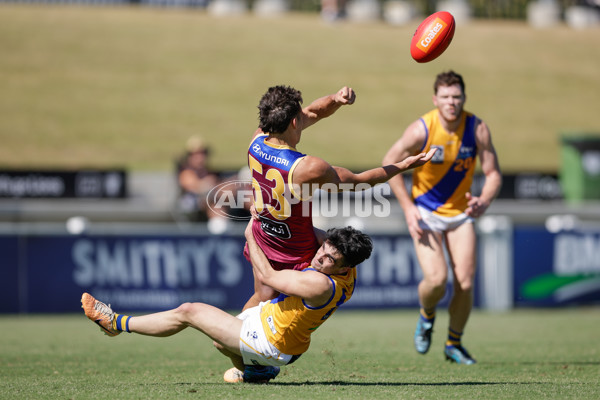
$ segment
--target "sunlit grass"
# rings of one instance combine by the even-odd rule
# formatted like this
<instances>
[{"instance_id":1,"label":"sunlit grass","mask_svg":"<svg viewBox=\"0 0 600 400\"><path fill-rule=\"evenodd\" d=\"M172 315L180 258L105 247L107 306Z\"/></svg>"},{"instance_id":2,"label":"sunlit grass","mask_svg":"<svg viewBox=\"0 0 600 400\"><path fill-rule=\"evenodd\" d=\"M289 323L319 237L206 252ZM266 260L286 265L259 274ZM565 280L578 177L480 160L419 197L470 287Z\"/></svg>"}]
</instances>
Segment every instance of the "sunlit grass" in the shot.
<instances>
[{"instance_id":1,"label":"sunlit grass","mask_svg":"<svg viewBox=\"0 0 600 400\"><path fill-rule=\"evenodd\" d=\"M83 315L0 316L0 327L3 333L0 368L0 398L12 399L19 398L54 399L74 398L99 399L113 398L130 399L233 398L356 399L582 399L597 399L600 392L598 369L600 362L600 340L597 334L598 307L581 309L519 310L507 313L473 312L463 341L479 363L473 366L460 366L444 361L442 352L448 316L441 309L436 322L431 350L426 356L417 354L411 343L417 312L408 310L358 312L341 310L315 333L310 350L295 363L283 369L278 378L268 385L227 385L222 380L222 374L230 366L228 360L213 348L210 340L191 328L170 338L155 338L126 334L113 338L106 337Z\"/></svg>"}]
</instances>

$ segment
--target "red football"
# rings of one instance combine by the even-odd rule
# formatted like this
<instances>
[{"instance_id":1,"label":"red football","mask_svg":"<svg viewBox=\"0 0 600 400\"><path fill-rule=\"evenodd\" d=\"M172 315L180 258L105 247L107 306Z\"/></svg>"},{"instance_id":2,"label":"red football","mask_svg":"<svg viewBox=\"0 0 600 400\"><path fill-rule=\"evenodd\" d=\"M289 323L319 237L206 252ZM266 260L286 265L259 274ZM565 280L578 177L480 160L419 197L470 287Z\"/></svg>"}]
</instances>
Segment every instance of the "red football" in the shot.
<instances>
[{"instance_id":1,"label":"red football","mask_svg":"<svg viewBox=\"0 0 600 400\"><path fill-rule=\"evenodd\" d=\"M451 42L453 38L455 29L455 21L453 16L449 12L441 11L430 15L418 26L411 41L410 50L412 58L419 63L424 63L434 60L444 52Z\"/></svg>"}]
</instances>

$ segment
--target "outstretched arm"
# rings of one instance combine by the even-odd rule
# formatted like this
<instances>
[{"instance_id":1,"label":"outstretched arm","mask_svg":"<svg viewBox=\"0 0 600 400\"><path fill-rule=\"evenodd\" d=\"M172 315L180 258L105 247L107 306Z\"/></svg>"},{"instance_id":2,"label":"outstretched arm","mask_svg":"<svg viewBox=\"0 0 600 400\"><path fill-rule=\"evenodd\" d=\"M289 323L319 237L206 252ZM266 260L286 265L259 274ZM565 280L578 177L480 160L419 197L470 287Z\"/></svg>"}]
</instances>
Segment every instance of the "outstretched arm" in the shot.
<instances>
[{"instance_id":1,"label":"outstretched arm","mask_svg":"<svg viewBox=\"0 0 600 400\"><path fill-rule=\"evenodd\" d=\"M302 127L305 129L322 119L330 116L338 110L342 105L350 105L354 103L356 98L356 95L352 88L345 86L338 91L338 92L315 100L302 110Z\"/></svg>"},{"instance_id":2,"label":"outstretched arm","mask_svg":"<svg viewBox=\"0 0 600 400\"><path fill-rule=\"evenodd\" d=\"M302 109L300 116L303 129L306 129L320 120L328 117L335 113L342 105L350 105L354 103L356 98L356 95L352 88L345 86L338 91L338 92L316 99L306 107ZM253 139L258 135L264 133L259 127L254 133L252 137Z\"/></svg>"},{"instance_id":3,"label":"outstretched arm","mask_svg":"<svg viewBox=\"0 0 600 400\"><path fill-rule=\"evenodd\" d=\"M384 182L401 173L420 166L430 161L437 149L435 148L426 153L420 153L416 155L407 157L401 161L381 167L369 170L356 174L343 167L333 167L335 170L340 180L340 183L350 183L354 184L365 183L372 186Z\"/></svg>"},{"instance_id":4,"label":"outstretched arm","mask_svg":"<svg viewBox=\"0 0 600 400\"><path fill-rule=\"evenodd\" d=\"M309 156L294 173L294 182L300 185L307 183L309 188L313 189L317 187L321 189L330 191L359 190L364 190L374 185L388 181L393 177L403 172L417 167L429 162L437 149L432 149L427 153L421 153L413 156L409 156L398 162L381 167L375 168L356 174L345 168L330 165L321 159L316 157Z\"/></svg>"}]
</instances>

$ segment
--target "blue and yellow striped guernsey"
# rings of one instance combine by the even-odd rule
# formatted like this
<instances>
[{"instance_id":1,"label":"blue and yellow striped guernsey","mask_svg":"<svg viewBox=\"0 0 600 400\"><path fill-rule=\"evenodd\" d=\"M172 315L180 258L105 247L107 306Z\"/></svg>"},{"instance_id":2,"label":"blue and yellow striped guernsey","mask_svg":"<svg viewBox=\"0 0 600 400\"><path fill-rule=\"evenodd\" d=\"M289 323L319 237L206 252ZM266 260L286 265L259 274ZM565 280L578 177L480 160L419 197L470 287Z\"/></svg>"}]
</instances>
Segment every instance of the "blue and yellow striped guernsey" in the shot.
<instances>
[{"instance_id":1,"label":"blue and yellow striped guernsey","mask_svg":"<svg viewBox=\"0 0 600 400\"><path fill-rule=\"evenodd\" d=\"M315 308L307 306L301 298L282 294L263 305L261 312L261 319L266 336L270 343L274 345L280 352L291 355L300 355L307 350L310 344L310 335L337 310L337 308L350 299L354 291L356 279L356 268L351 268L345 275L332 275L328 276L333 282L334 292L329 300L325 305ZM313 268L308 268L303 271L314 270Z\"/></svg>"},{"instance_id":2,"label":"blue and yellow striped guernsey","mask_svg":"<svg viewBox=\"0 0 600 400\"><path fill-rule=\"evenodd\" d=\"M439 148L430 162L414 170L413 175L412 196L416 204L440 216L451 217L458 215L465 211L467 207L466 193L470 191L476 164L477 151L475 137L475 129L479 120L471 113L463 111L458 129L453 133L448 133L440 123L438 109L429 112L420 118L426 130L426 140L422 151L426 152L433 148Z\"/></svg>"}]
</instances>

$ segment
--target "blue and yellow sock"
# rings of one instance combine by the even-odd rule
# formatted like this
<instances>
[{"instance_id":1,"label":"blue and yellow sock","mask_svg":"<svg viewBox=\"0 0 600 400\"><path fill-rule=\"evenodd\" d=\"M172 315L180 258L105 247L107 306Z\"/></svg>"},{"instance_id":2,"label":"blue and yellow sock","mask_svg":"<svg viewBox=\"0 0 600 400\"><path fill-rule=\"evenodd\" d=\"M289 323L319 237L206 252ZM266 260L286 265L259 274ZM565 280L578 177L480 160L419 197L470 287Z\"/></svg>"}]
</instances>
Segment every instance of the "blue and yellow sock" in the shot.
<instances>
[{"instance_id":1,"label":"blue and yellow sock","mask_svg":"<svg viewBox=\"0 0 600 400\"><path fill-rule=\"evenodd\" d=\"M454 346L458 347L461 346L461 338L463 334L462 332L457 332L449 328L448 331L448 338L446 342L446 346Z\"/></svg>"},{"instance_id":2,"label":"blue and yellow sock","mask_svg":"<svg viewBox=\"0 0 600 400\"><path fill-rule=\"evenodd\" d=\"M130 316L115 314L115 316L113 322L113 329L120 331L130 332L129 327L129 322L132 317Z\"/></svg>"},{"instance_id":3,"label":"blue and yellow sock","mask_svg":"<svg viewBox=\"0 0 600 400\"><path fill-rule=\"evenodd\" d=\"M426 309L422 308L420 309L420 313L421 319L425 322L429 322L433 323L435 319L436 313L435 307L434 309Z\"/></svg>"}]
</instances>

